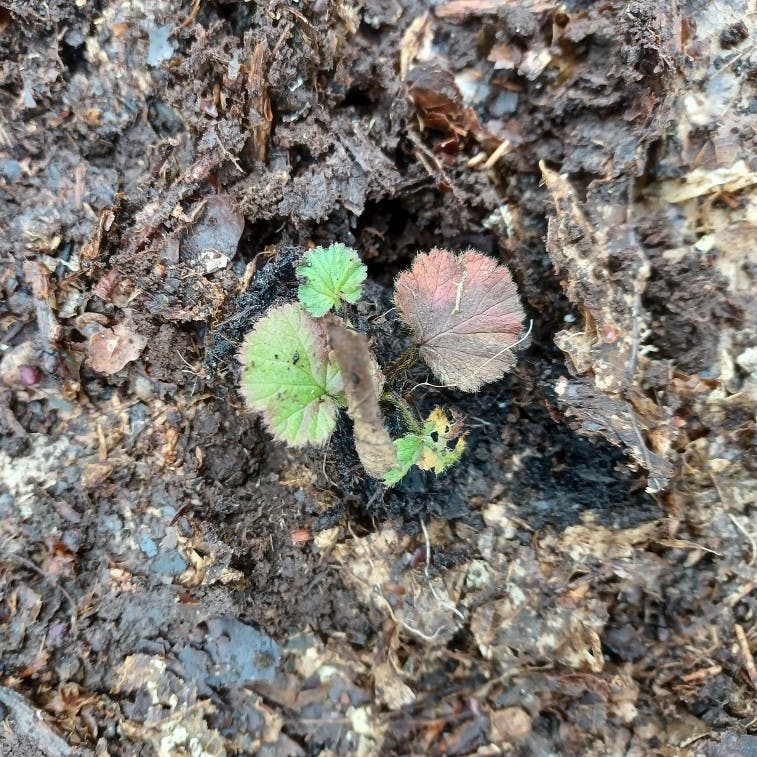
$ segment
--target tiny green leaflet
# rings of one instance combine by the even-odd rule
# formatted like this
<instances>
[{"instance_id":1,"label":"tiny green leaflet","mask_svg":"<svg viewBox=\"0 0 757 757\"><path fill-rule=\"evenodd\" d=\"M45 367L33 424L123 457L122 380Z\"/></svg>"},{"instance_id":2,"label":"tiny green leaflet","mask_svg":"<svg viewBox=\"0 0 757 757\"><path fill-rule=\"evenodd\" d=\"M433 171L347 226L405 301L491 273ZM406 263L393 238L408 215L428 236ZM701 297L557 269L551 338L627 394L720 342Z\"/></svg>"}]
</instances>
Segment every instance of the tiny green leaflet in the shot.
<instances>
[{"instance_id":1,"label":"tiny green leaflet","mask_svg":"<svg viewBox=\"0 0 757 757\"><path fill-rule=\"evenodd\" d=\"M343 302L356 303L361 295L363 282L367 275L367 268L361 262L357 252L341 243L335 243L327 247L317 247L304 254L305 264L298 269L298 274L302 279L298 291L298 298L310 315L317 317L325 315L332 307L337 309Z\"/></svg>"},{"instance_id":2,"label":"tiny green leaflet","mask_svg":"<svg viewBox=\"0 0 757 757\"><path fill-rule=\"evenodd\" d=\"M419 433L410 433L394 441L397 454L398 465L386 474L383 480L388 485L394 485L405 476L411 467L415 465L424 470L433 470L437 475L443 472L460 458L465 448L465 438L461 436L462 424L453 416L451 420L443 409L437 407L431 412ZM448 445L453 439L458 439L453 448Z\"/></svg>"}]
</instances>

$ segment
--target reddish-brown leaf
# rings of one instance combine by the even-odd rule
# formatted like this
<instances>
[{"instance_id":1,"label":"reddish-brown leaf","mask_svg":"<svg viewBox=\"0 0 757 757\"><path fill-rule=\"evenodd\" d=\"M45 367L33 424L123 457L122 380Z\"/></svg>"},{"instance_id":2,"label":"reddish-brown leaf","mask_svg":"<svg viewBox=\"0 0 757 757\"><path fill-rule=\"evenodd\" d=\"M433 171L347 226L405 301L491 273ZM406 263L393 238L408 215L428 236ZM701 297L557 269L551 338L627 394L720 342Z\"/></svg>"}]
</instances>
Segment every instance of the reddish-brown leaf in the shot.
<instances>
[{"instance_id":1,"label":"reddish-brown leaf","mask_svg":"<svg viewBox=\"0 0 757 757\"><path fill-rule=\"evenodd\" d=\"M109 375L116 373L129 363L137 359L147 344L147 338L136 331L132 323L124 321L118 324L112 329L103 329L92 334L89 339L87 347L90 366L94 371Z\"/></svg>"},{"instance_id":2,"label":"reddish-brown leaf","mask_svg":"<svg viewBox=\"0 0 757 757\"><path fill-rule=\"evenodd\" d=\"M514 366L515 360L511 350L522 334L524 314L515 285L508 269L484 254L471 250L456 256L445 250L437 248L417 257L411 270L401 273L396 281L394 301L404 321L413 329L421 357L442 383L470 392L476 391L484 384L498 379Z\"/></svg>"}]
</instances>

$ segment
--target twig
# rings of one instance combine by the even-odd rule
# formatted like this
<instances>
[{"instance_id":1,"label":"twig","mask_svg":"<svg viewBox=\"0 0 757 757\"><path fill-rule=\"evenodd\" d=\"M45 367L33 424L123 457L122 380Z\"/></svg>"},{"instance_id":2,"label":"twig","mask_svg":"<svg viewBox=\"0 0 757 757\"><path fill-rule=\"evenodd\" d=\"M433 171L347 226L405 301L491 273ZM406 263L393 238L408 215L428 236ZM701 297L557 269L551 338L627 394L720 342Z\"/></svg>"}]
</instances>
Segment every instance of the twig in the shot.
<instances>
[{"instance_id":1,"label":"twig","mask_svg":"<svg viewBox=\"0 0 757 757\"><path fill-rule=\"evenodd\" d=\"M678 745L680 749L684 749L697 741L712 735L711 731L701 733L697 734L683 741Z\"/></svg>"},{"instance_id":2,"label":"twig","mask_svg":"<svg viewBox=\"0 0 757 757\"><path fill-rule=\"evenodd\" d=\"M709 81L711 81L722 74L727 69L734 63L740 59L753 52L757 45L753 44L752 45L739 52L731 58L713 74L709 77Z\"/></svg>"},{"instance_id":3,"label":"twig","mask_svg":"<svg viewBox=\"0 0 757 757\"><path fill-rule=\"evenodd\" d=\"M748 642L747 638L742 626L737 623L734 627L735 632L740 650L744 660L744 664L753 689L757 690L757 670Z\"/></svg>"},{"instance_id":4,"label":"twig","mask_svg":"<svg viewBox=\"0 0 757 757\"><path fill-rule=\"evenodd\" d=\"M757 545L754 538L752 536L736 518L732 513L728 512L726 513L739 531L743 534L750 544L751 552L751 557L747 565L751 566L754 564L757 553Z\"/></svg>"},{"instance_id":5,"label":"twig","mask_svg":"<svg viewBox=\"0 0 757 757\"><path fill-rule=\"evenodd\" d=\"M512 150L512 144L509 140L505 140L496 148L483 164L486 169L490 169L494 167L501 157Z\"/></svg>"},{"instance_id":6,"label":"twig","mask_svg":"<svg viewBox=\"0 0 757 757\"><path fill-rule=\"evenodd\" d=\"M714 665L709 667L698 670L685 675L681 676L681 680L687 683L698 682L711 677L718 675L722 672L722 666L718 665Z\"/></svg>"}]
</instances>

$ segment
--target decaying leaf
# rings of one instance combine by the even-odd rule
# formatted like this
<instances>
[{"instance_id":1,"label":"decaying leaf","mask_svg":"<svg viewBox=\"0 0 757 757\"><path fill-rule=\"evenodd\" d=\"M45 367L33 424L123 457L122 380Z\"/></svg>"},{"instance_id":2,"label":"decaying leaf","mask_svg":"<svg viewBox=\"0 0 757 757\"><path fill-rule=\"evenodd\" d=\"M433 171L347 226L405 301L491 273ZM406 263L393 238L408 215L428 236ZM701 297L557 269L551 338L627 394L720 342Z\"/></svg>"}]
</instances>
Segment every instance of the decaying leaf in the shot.
<instances>
[{"instance_id":1,"label":"decaying leaf","mask_svg":"<svg viewBox=\"0 0 757 757\"><path fill-rule=\"evenodd\" d=\"M532 550L523 547L508 564L506 574L502 576L501 597L489 600L472 610L470 628L483 656L489 659L496 659L504 671L516 669L527 660L535 662L546 657L576 670L602 671L605 663L601 642L601 634L607 618L606 604L596 598L588 599L570 594L572 590L564 588L564 574L557 566L537 560ZM546 586L553 587L558 598L535 608L531 598Z\"/></svg>"},{"instance_id":2,"label":"decaying leaf","mask_svg":"<svg viewBox=\"0 0 757 757\"><path fill-rule=\"evenodd\" d=\"M647 491L654 493L663 490L674 468L671 463L651 450L645 436L666 425L668 419L657 417L657 405L652 405L653 412L640 412L638 403L642 339L647 327L642 298L650 273L649 262L626 218L625 206L604 196L600 185L591 188L589 205L596 209L589 218L567 178L549 169L542 162L541 171L555 204L556 216L549 219L547 249L569 299L581 314L583 324L560 331L555 337L555 343L566 354L569 371L579 378L560 382L557 393L567 415L586 435L599 435L629 451L637 463L649 472ZM619 260L623 267L620 273L610 279L607 272L617 268Z\"/></svg>"},{"instance_id":3,"label":"decaying leaf","mask_svg":"<svg viewBox=\"0 0 757 757\"><path fill-rule=\"evenodd\" d=\"M644 422L629 402L603 394L587 378L570 380L560 377L555 386L555 392L564 405L566 414L573 425L586 435L600 434L608 441L629 451L637 462L648 471L648 491L655 492L662 490L674 471L673 465L662 456L653 452L644 441L642 431L646 430Z\"/></svg>"},{"instance_id":4,"label":"decaying leaf","mask_svg":"<svg viewBox=\"0 0 757 757\"><path fill-rule=\"evenodd\" d=\"M87 346L90 366L94 371L108 375L117 373L129 363L137 359L147 344L147 338L136 331L134 325L128 321L119 323L113 328L99 330L90 336Z\"/></svg>"},{"instance_id":5,"label":"decaying leaf","mask_svg":"<svg viewBox=\"0 0 757 757\"><path fill-rule=\"evenodd\" d=\"M481 126L475 110L465 105L463 96L452 72L437 61L419 62L407 72L408 95L416 108L422 131L428 129L444 136L447 139L436 147L452 152L459 148L464 140L470 135L480 142L495 143L500 142Z\"/></svg>"},{"instance_id":6,"label":"decaying leaf","mask_svg":"<svg viewBox=\"0 0 757 757\"><path fill-rule=\"evenodd\" d=\"M394 301L404 321L413 329L420 355L441 382L468 392L477 391L483 384L498 380L515 365L512 349L522 335L524 314L515 285L508 269L482 253L469 250L457 256L446 250L435 248L417 257L411 270L401 273L396 280Z\"/></svg>"},{"instance_id":7,"label":"decaying leaf","mask_svg":"<svg viewBox=\"0 0 757 757\"><path fill-rule=\"evenodd\" d=\"M694 169L681 179L668 180L659 183L659 190L663 199L672 203L681 203L699 197L718 192L735 192L748 188L757 184L757 172L750 170L745 160L738 160L732 166L709 169L700 167Z\"/></svg>"},{"instance_id":8,"label":"decaying leaf","mask_svg":"<svg viewBox=\"0 0 757 757\"><path fill-rule=\"evenodd\" d=\"M140 703L145 712L140 721L130 720L126 715L119 718L118 728L129 737L141 739L152 747L156 755L186 754L209 755L223 755L227 753L221 735L208 725L207 719L215 712L215 707L210 700L200 698L193 682L186 682L167 668L165 661L158 657L140 653L125 657L113 674L113 688L116 692L141 693Z\"/></svg>"},{"instance_id":9,"label":"decaying leaf","mask_svg":"<svg viewBox=\"0 0 757 757\"><path fill-rule=\"evenodd\" d=\"M344 577L354 588L361 604L375 608L398 624L402 632L436 647L444 645L462 625L463 616L457 611L466 570L459 567L447 569L440 575L428 578L421 572L406 569L410 539L400 535L390 526L385 525L379 531L360 538L338 544L333 551L334 556L344 567ZM398 597L403 598L398 602L392 601Z\"/></svg>"},{"instance_id":10,"label":"decaying leaf","mask_svg":"<svg viewBox=\"0 0 757 757\"><path fill-rule=\"evenodd\" d=\"M299 268L298 273L304 280L299 286L298 295L300 301L310 314L317 317L325 315L332 307L339 307L343 301L351 303L357 302L362 292L362 284L367 275L367 268L361 262L357 252L341 243L335 243L326 248L317 247L304 254L305 265Z\"/></svg>"},{"instance_id":11,"label":"decaying leaf","mask_svg":"<svg viewBox=\"0 0 757 757\"><path fill-rule=\"evenodd\" d=\"M441 408L435 408L428 417L419 434L410 433L394 442L397 452L398 464L386 473L384 480L389 486L397 483L409 470L414 464L423 470L433 470L438 476L457 461L465 448L465 440L462 434L462 423L453 413L449 414Z\"/></svg>"},{"instance_id":12,"label":"decaying leaf","mask_svg":"<svg viewBox=\"0 0 757 757\"><path fill-rule=\"evenodd\" d=\"M381 478L398 463L392 440L384 425L379 406L379 396L384 379L371 356L365 335L348 330L339 319L332 315L325 320L329 343L340 371L347 400L347 411L354 424L354 442L360 460L369 476Z\"/></svg>"},{"instance_id":13,"label":"decaying leaf","mask_svg":"<svg viewBox=\"0 0 757 757\"><path fill-rule=\"evenodd\" d=\"M399 710L415 701L415 694L411 688L404 683L395 666L388 660L375 666L373 670L376 697L391 711Z\"/></svg>"},{"instance_id":14,"label":"decaying leaf","mask_svg":"<svg viewBox=\"0 0 757 757\"><path fill-rule=\"evenodd\" d=\"M299 304L287 304L269 311L246 337L239 357L243 366L241 388L249 407L261 413L270 431L277 437L294 446L324 443L333 431L336 421L337 406L343 401L342 377L337 366L329 360L325 331L320 323L311 318Z\"/></svg>"},{"instance_id":15,"label":"decaying leaf","mask_svg":"<svg viewBox=\"0 0 757 757\"><path fill-rule=\"evenodd\" d=\"M114 209L109 208L105 208L100 211L97 227L95 231L88 241L83 246L80 254L82 261L91 261L97 259L101 252L107 233L110 229L115 219Z\"/></svg>"}]
</instances>

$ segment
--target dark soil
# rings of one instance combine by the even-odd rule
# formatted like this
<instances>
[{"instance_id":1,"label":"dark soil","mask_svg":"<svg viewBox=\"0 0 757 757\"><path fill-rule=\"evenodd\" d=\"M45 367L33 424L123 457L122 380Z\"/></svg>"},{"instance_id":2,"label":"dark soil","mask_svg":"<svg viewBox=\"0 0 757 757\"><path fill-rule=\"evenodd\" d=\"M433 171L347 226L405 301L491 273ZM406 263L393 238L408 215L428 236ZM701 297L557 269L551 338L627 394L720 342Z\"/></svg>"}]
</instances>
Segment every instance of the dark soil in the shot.
<instances>
[{"instance_id":1,"label":"dark soil","mask_svg":"<svg viewBox=\"0 0 757 757\"><path fill-rule=\"evenodd\" d=\"M0 632L1 754L660 754L756 755L755 386L753 135L754 16L740 0L720 4L654 2L440 2L236 2L232 0L73 3L0 0ZM296 298L296 267L305 249L337 240L358 249L369 270L365 300L350 313L370 334L384 366L400 356L410 337L392 309L392 283L419 251L473 247L510 266L534 329L513 373L474 394L420 387L430 375L416 366L398 387L422 416L440 402L466 417L467 447L462 462L440 477L416 470L390 490L364 474L345 417L324 449L292 450L275 443L239 397L237 351L245 334L270 306Z\"/></svg>"}]
</instances>

